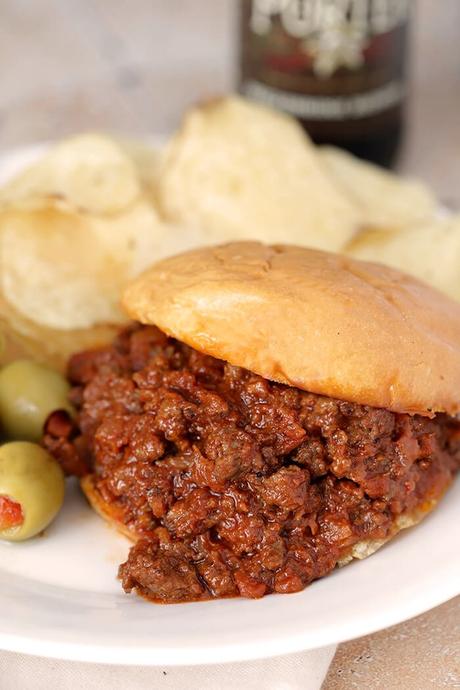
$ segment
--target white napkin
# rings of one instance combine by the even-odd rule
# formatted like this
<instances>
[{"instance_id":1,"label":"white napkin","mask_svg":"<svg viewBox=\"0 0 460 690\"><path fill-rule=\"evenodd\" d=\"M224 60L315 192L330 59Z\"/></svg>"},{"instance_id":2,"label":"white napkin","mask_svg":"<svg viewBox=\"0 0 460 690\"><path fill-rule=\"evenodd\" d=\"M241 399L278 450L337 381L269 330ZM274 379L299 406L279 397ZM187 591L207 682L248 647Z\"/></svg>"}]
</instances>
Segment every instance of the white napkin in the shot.
<instances>
[{"instance_id":1,"label":"white napkin","mask_svg":"<svg viewBox=\"0 0 460 690\"><path fill-rule=\"evenodd\" d=\"M0 690L228 690L319 690L337 648L333 645L322 649L304 652L265 660L205 666L170 667L157 667L117 666L81 663L47 659L8 652L0 652Z\"/></svg>"}]
</instances>

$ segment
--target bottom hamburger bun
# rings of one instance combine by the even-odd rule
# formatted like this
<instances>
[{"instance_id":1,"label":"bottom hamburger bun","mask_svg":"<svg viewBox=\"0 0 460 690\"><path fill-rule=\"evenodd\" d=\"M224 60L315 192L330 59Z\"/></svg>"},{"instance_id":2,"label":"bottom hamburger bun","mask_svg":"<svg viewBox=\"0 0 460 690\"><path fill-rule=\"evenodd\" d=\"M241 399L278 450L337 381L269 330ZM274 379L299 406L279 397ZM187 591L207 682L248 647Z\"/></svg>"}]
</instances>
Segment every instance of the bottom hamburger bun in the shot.
<instances>
[{"instance_id":1,"label":"bottom hamburger bun","mask_svg":"<svg viewBox=\"0 0 460 690\"><path fill-rule=\"evenodd\" d=\"M440 496L435 499L431 498L427 499L423 504L410 511L402 513L394 518L393 525L388 536L383 539L377 539L361 540L348 551L344 550L344 552L338 560L338 566L343 567L355 559L362 560L373 554L403 530L414 526L418 524L436 507L444 492Z\"/></svg>"},{"instance_id":2,"label":"bottom hamburger bun","mask_svg":"<svg viewBox=\"0 0 460 690\"><path fill-rule=\"evenodd\" d=\"M113 506L105 502L101 495L97 490L94 483L94 479L93 475L86 475L80 479L80 486L90 505L99 516L104 519L107 523L133 542L136 542L139 538L135 531L129 528L116 513Z\"/></svg>"},{"instance_id":3,"label":"bottom hamburger bun","mask_svg":"<svg viewBox=\"0 0 460 690\"><path fill-rule=\"evenodd\" d=\"M383 539L376 539L362 540L353 545L351 549L344 549L337 563L337 567L343 567L355 560L362 560L372 555L383 546L394 538L400 532L418 524L436 507L444 492L435 498L431 496L413 510L404 512L394 518L393 524L387 537ZM100 517L104 519L108 525L116 530L131 541L135 542L142 538L141 534L136 534L135 530L129 528L115 512L113 505L106 503L95 486L93 475L87 475L80 480L80 486L90 505Z\"/></svg>"}]
</instances>

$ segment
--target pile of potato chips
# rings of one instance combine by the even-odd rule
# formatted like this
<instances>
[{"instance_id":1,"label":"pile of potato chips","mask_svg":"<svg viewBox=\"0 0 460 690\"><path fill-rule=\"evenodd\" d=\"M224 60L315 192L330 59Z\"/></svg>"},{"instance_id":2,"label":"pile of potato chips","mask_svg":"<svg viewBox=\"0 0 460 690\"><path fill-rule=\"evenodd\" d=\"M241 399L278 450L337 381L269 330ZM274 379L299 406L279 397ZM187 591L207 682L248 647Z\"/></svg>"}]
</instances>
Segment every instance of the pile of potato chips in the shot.
<instances>
[{"instance_id":1,"label":"pile of potato chips","mask_svg":"<svg viewBox=\"0 0 460 690\"><path fill-rule=\"evenodd\" d=\"M61 367L70 352L107 340L125 318L119 308L119 295L128 281L157 259L198 245L245 239L299 244L334 251L399 267L460 299L457 254L460 250L460 218L440 216L435 197L422 183L400 178L331 147L316 148L292 118L232 96L198 106L186 113L182 126L160 152L140 142L126 142L95 134L82 135L61 142L0 189L0 327L9 342L6 359L23 352Z\"/></svg>"},{"instance_id":2,"label":"pile of potato chips","mask_svg":"<svg viewBox=\"0 0 460 690\"><path fill-rule=\"evenodd\" d=\"M6 338L2 361L25 354L62 368L68 355L80 349L107 341L126 318L119 308L120 293L127 282L155 260L194 245L194 235L161 220L152 197L151 185L158 155L152 149L98 135L82 135L62 142L52 148L36 163L26 169L0 189L0 330Z\"/></svg>"}]
</instances>

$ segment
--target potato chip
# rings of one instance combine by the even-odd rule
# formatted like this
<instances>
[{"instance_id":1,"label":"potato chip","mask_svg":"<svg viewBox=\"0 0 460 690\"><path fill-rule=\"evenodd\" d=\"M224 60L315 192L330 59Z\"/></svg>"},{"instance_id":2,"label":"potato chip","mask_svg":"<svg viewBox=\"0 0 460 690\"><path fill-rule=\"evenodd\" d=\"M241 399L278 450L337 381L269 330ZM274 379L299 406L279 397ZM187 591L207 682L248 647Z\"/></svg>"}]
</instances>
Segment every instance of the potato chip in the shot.
<instances>
[{"instance_id":1,"label":"potato chip","mask_svg":"<svg viewBox=\"0 0 460 690\"><path fill-rule=\"evenodd\" d=\"M163 156L158 177L158 199L160 210L166 219L188 227L202 228L208 240L220 241L249 238L270 242L289 242L332 250L342 248L357 229L359 218L354 205L326 173L314 147L295 119L236 97L206 103L191 110L186 116L181 129L173 138Z\"/></svg>"},{"instance_id":2,"label":"potato chip","mask_svg":"<svg viewBox=\"0 0 460 690\"><path fill-rule=\"evenodd\" d=\"M6 300L25 317L32 316L35 322L47 327L67 329L92 326L96 323L120 322L124 319L118 308L118 297L121 287L128 279L127 263L119 253L110 250L84 217L50 208L32 212L14 211L4 212L0 219L0 235L2 262L1 289Z\"/></svg>"},{"instance_id":3,"label":"potato chip","mask_svg":"<svg viewBox=\"0 0 460 690\"><path fill-rule=\"evenodd\" d=\"M68 356L74 351L108 342L127 317L119 308L120 295L127 282L154 261L201 243L201 233L164 223L159 217L154 205L153 184L158 156L152 148L133 142L118 142L96 135L86 135L61 142L0 190L0 331L5 337L6 345L0 354L0 362L5 363L18 356L30 357L62 369Z\"/></svg>"},{"instance_id":4,"label":"potato chip","mask_svg":"<svg viewBox=\"0 0 460 690\"><path fill-rule=\"evenodd\" d=\"M419 181L403 178L373 164L359 159L340 149L323 145L318 149L320 158L331 178L359 209L361 225L381 228L394 229L417 223L432 217L437 209L436 199L428 187Z\"/></svg>"},{"instance_id":5,"label":"potato chip","mask_svg":"<svg viewBox=\"0 0 460 690\"><path fill-rule=\"evenodd\" d=\"M40 325L27 318L23 317L6 302L0 294L0 330L4 344L0 356L0 367L19 358L30 358L59 370L65 372L68 358L74 353L86 349L96 347L110 343L119 329L119 325L99 324L91 328L65 330L48 328Z\"/></svg>"},{"instance_id":6,"label":"potato chip","mask_svg":"<svg viewBox=\"0 0 460 690\"><path fill-rule=\"evenodd\" d=\"M61 207L93 214L112 214L120 212L136 201L141 192L141 184L138 177L135 164L116 141L104 136L95 134L86 134L67 139L53 147L38 161L5 185L0 194L0 207L31 209L48 207L51 203Z\"/></svg>"},{"instance_id":7,"label":"potato chip","mask_svg":"<svg viewBox=\"0 0 460 690\"><path fill-rule=\"evenodd\" d=\"M155 261L197 246L203 243L203 235L200 229L189 229L182 226L177 226L161 221L154 207L145 199L135 204L125 213L109 219L97 217L92 218L88 225L105 247L107 252L115 258L122 259L127 267L127 275L129 279L137 275Z\"/></svg>"},{"instance_id":8,"label":"potato chip","mask_svg":"<svg viewBox=\"0 0 460 690\"><path fill-rule=\"evenodd\" d=\"M158 182L158 177L161 154L160 150L151 145L135 140L126 140L122 139L118 142L125 154L131 159L135 166L137 174L144 191L149 197L154 198L156 189Z\"/></svg>"},{"instance_id":9,"label":"potato chip","mask_svg":"<svg viewBox=\"0 0 460 690\"><path fill-rule=\"evenodd\" d=\"M200 234L163 224L150 203L140 200L124 213L109 217L89 216L52 207L33 211L5 211L0 214L0 246L2 262L0 289L6 301L25 317L32 317L35 323L51 328L66 329L91 327L99 323L119 323L126 319L119 308L119 297L127 282L156 260L200 244Z\"/></svg>"},{"instance_id":10,"label":"potato chip","mask_svg":"<svg viewBox=\"0 0 460 690\"><path fill-rule=\"evenodd\" d=\"M427 224L417 225L398 231L391 232L370 230L363 233L350 243L347 253L355 258L382 263L409 273L430 284L455 299L460 300L460 215L438 218Z\"/></svg>"}]
</instances>

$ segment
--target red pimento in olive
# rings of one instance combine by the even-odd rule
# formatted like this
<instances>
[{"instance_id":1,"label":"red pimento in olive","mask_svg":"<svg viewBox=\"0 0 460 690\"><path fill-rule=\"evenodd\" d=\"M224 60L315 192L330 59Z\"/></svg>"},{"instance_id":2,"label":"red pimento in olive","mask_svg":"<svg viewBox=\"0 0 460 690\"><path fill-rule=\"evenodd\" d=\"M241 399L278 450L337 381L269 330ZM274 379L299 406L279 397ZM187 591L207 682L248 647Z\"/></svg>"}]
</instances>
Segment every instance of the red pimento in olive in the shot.
<instances>
[{"instance_id":1,"label":"red pimento in olive","mask_svg":"<svg viewBox=\"0 0 460 690\"><path fill-rule=\"evenodd\" d=\"M41 533L55 518L63 503L65 487L63 471L55 460L45 449L34 443L18 441L0 444L0 540L21 541L31 538Z\"/></svg>"},{"instance_id":2,"label":"red pimento in olive","mask_svg":"<svg viewBox=\"0 0 460 690\"><path fill-rule=\"evenodd\" d=\"M24 517L21 505L7 496L0 495L0 531L12 529L21 526L24 521Z\"/></svg>"}]
</instances>

